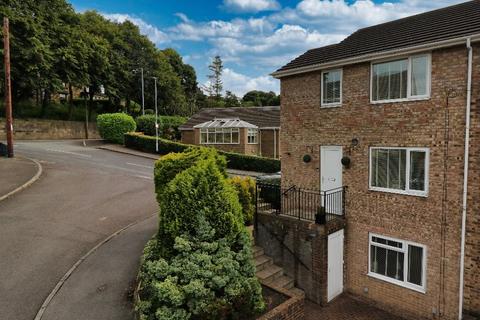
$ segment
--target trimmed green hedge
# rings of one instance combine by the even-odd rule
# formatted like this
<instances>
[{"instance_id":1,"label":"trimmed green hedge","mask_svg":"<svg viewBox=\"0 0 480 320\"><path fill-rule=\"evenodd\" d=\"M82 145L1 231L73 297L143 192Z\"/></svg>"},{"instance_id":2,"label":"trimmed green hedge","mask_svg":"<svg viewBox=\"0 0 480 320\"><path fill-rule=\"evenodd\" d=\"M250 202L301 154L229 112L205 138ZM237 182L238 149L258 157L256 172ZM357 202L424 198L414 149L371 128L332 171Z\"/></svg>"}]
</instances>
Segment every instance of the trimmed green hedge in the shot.
<instances>
[{"instance_id":1,"label":"trimmed green hedge","mask_svg":"<svg viewBox=\"0 0 480 320\"><path fill-rule=\"evenodd\" d=\"M159 130L159 137L172 140L178 140L182 137L178 128L187 121L187 118L178 116L158 116ZM155 136L155 115L146 114L138 117L135 120L137 124L137 131L142 132L146 135Z\"/></svg>"},{"instance_id":2,"label":"trimmed green hedge","mask_svg":"<svg viewBox=\"0 0 480 320\"><path fill-rule=\"evenodd\" d=\"M269 173L272 173L280 171L280 160L275 159L229 152L218 151L218 153L225 156L227 160L227 167L231 169ZM127 133L125 136L125 146L134 149L147 152L155 153L155 137L148 136L138 133ZM182 152L189 148L205 148L198 146L194 146L163 139L159 139L159 154L164 155L173 152Z\"/></svg>"},{"instance_id":3,"label":"trimmed green hedge","mask_svg":"<svg viewBox=\"0 0 480 320\"><path fill-rule=\"evenodd\" d=\"M97 117L97 127L102 138L115 143L124 144L124 134L130 132L135 131L136 127L136 123L132 117L124 113L111 113L109 114L102 114Z\"/></svg>"}]
</instances>

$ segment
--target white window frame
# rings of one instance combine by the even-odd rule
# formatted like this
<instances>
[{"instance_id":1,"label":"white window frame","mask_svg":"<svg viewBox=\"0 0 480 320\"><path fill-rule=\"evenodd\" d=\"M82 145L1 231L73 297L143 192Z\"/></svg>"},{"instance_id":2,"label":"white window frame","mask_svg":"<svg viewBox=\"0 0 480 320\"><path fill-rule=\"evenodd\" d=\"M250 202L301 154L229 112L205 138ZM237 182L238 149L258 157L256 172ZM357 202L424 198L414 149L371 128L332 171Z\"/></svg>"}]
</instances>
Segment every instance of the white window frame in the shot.
<instances>
[{"instance_id":1,"label":"white window frame","mask_svg":"<svg viewBox=\"0 0 480 320\"><path fill-rule=\"evenodd\" d=\"M343 69L341 68L336 68L338 69L333 69L325 70L321 72L321 107L327 108L334 107L339 107L342 105L343 99ZM340 73L340 102L326 103L323 102L324 90L324 74L326 73L335 72L337 71L341 72Z\"/></svg>"},{"instance_id":2,"label":"white window frame","mask_svg":"<svg viewBox=\"0 0 480 320\"><path fill-rule=\"evenodd\" d=\"M428 196L429 182L429 165L430 161L429 156L429 148L423 147L383 147L379 146L377 147L370 147L369 154L369 190L383 192L417 196L426 197ZM372 186L372 165L373 155L372 150L376 149L387 149L402 150L406 150L406 168L405 172L406 178L405 183L405 190ZM425 181L424 179L425 190L423 191L410 189L410 153L413 151L418 151L425 152Z\"/></svg>"},{"instance_id":3,"label":"white window frame","mask_svg":"<svg viewBox=\"0 0 480 320\"><path fill-rule=\"evenodd\" d=\"M380 60L372 61L370 69L370 103L373 104L391 103L398 102L416 101L421 100L426 100L430 99L431 95L431 53L424 53L405 57L401 57L394 59ZM391 99L377 100L373 100L373 75L374 77L373 69L374 65L381 63L396 62L394 61L408 60L407 67L407 98ZM411 93L412 59L419 57L427 57L426 94L424 95L418 95L412 96Z\"/></svg>"},{"instance_id":4,"label":"white window frame","mask_svg":"<svg viewBox=\"0 0 480 320\"><path fill-rule=\"evenodd\" d=\"M204 128L200 128L200 144L209 145L235 145L240 144L240 132L239 128L229 127L231 128ZM222 132L225 138L225 134L224 130L226 129L230 130L230 142L217 143L216 140L216 134ZM215 139L215 142L211 143L208 142L208 130L210 129L210 130L214 129L215 131L214 135ZM233 134L234 132L238 133L238 142L233 142ZM207 142L202 142L202 133L206 133L207 135Z\"/></svg>"},{"instance_id":5,"label":"white window frame","mask_svg":"<svg viewBox=\"0 0 480 320\"><path fill-rule=\"evenodd\" d=\"M427 266L427 246L425 245L410 241L394 238L373 233L369 233L368 254L368 270L367 275L374 278L388 282L422 293L426 293L427 283L427 274L426 270ZM384 248L404 253L404 279L403 281L391 278L377 273L371 272L371 248L372 244L375 246ZM408 251L409 245L410 245L422 248L423 252L422 257L422 284L421 286L411 283L407 281L408 277L408 258L409 254ZM373 237L381 238L383 239L397 242L402 243L402 249L383 244L381 244L376 242L372 242Z\"/></svg>"},{"instance_id":6,"label":"white window frame","mask_svg":"<svg viewBox=\"0 0 480 320\"><path fill-rule=\"evenodd\" d=\"M254 128L248 128L247 131L247 144L253 144L251 145L258 144L259 134L259 130ZM249 137L254 137L254 141L256 142L249 142ZM251 132L255 132L252 134L251 136Z\"/></svg>"}]
</instances>

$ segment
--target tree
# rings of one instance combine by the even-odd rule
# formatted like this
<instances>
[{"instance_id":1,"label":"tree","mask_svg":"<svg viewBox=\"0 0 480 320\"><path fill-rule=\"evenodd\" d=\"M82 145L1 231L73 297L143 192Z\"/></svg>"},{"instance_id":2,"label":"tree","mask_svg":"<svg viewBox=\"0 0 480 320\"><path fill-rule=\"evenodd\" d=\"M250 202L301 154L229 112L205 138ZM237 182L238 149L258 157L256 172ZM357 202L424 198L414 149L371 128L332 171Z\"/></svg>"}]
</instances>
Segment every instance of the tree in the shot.
<instances>
[{"instance_id":1,"label":"tree","mask_svg":"<svg viewBox=\"0 0 480 320\"><path fill-rule=\"evenodd\" d=\"M276 106L280 105L280 96L275 94L273 91L267 92L254 90L248 92L243 96L242 100L242 104L246 106Z\"/></svg>"},{"instance_id":2,"label":"tree","mask_svg":"<svg viewBox=\"0 0 480 320\"><path fill-rule=\"evenodd\" d=\"M220 56L215 56L211 64L209 65L209 69L212 73L208 77L209 81L210 79L210 84L208 90L210 96L215 98L216 101L220 100L222 96L223 84L221 77L223 70L223 63Z\"/></svg>"},{"instance_id":3,"label":"tree","mask_svg":"<svg viewBox=\"0 0 480 320\"><path fill-rule=\"evenodd\" d=\"M239 107L241 106L240 101L240 99L234 94L230 91L227 90L225 96L224 100L225 104L225 107Z\"/></svg>"}]
</instances>

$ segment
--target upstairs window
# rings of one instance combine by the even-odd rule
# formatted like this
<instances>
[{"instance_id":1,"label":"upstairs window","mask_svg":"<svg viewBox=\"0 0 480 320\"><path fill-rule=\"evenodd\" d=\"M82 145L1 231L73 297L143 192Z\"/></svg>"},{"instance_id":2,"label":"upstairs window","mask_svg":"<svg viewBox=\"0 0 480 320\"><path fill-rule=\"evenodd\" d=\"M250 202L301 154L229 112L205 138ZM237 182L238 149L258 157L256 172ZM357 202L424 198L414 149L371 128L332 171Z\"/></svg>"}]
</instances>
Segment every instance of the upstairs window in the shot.
<instances>
[{"instance_id":1,"label":"upstairs window","mask_svg":"<svg viewBox=\"0 0 480 320\"><path fill-rule=\"evenodd\" d=\"M428 98L430 94L430 55L421 55L393 61L377 63L372 64L372 69L371 98L372 102L390 102Z\"/></svg>"},{"instance_id":2,"label":"upstairs window","mask_svg":"<svg viewBox=\"0 0 480 320\"><path fill-rule=\"evenodd\" d=\"M422 148L371 148L370 157L370 189L372 190L408 194L422 196L426 196L428 191L428 149Z\"/></svg>"},{"instance_id":3,"label":"upstairs window","mask_svg":"<svg viewBox=\"0 0 480 320\"><path fill-rule=\"evenodd\" d=\"M390 238L374 234L370 234L369 249L369 275L392 283L420 291L425 292L426 256L426 247L418 244L402 240Z\"/></svg>"},{"instance_id":4,"label":"upstairs window","mask_svg":"<svg viewBox=\"0 0 480 320\"><path fill-rule=\"evenodd\" d=\"M248 144L258 144L258 130L256 129L248 129L248 133L247 138L248 136Z\"/></svg>"},{"instance_id":5,"label":"upstairs window","mask_svg":"<svg viewBox=\"0 0 480 320\"><path fill-rule=\"evenodd\" d=\"M326 107L339 106L342 102L342 69L338 69L334 70L326 71L322 72L321 87L321 106Z\"/></svg>"}]
</instances>

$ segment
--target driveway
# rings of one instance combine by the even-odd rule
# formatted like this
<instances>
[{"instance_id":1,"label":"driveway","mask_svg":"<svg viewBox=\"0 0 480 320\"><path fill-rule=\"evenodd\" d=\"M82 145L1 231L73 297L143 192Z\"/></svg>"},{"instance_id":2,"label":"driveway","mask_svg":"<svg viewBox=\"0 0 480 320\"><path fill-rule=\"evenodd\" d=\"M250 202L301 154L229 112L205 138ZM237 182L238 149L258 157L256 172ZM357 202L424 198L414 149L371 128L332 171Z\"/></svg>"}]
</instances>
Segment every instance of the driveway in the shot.
<instances>
[{"instance_id":1,"label":"driveway","mask_svg":"<svg viewBox=\"0 0 480 320\"><path fill-rule=\"evenodd\" d=\"M39 160L42 164L44 171L40 179L27 189L0 203L0 319L33 319L46 298L62 277L79 259L100 242L116 231L136 221L149 221L149 226L141 226L151 234L157 222L152 219L145 220L157 211L153 182L153 160L82 146L80 141L44 142L20 142L16 144L16 153Z\"/></svg>"}]
</instances>

